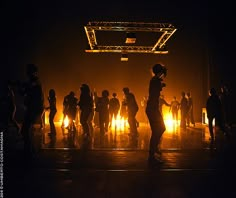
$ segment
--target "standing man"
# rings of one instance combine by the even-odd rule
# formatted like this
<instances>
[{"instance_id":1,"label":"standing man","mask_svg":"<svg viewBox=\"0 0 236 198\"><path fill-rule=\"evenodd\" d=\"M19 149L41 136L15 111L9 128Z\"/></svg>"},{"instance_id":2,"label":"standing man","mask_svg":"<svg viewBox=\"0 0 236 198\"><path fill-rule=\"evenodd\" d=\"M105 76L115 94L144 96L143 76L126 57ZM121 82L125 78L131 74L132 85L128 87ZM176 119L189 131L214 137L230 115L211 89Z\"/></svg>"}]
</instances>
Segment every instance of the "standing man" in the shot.
<instances>
[{"instance_id":1,"label":"standing man","mask_svg":"<svg viewBox=\"0 0 236 198\"><path fill-rule=\"evenodd\" d=\"M110 122L110 127L112 124L112 117L113 119L113 116L116 121L120 108L120 102L118 98L117 99L117 95L118 94L114 93L111 95L113 96L109 101L109 106Z\"/></svg>"},{"instance_id":2,"label":"standing man","mask_svg":"<svg viewBox=\"0 0 236 198\"><path fill-rule=\"evenodd\" d=\"M190 122L193 126L194 128L195 126L195 122L193 112L193 100L190 92L187 92L188 109L187 116L187 126L190 126Z\"/></svg>"},{"instance_id":3,"label":"standing man","mask_svg":"<svg viewBox=\"0 0 236 198\"><path fill-rule=\"evenodd\" d=\"M109 91L105 89L105 90L102 91L102 96L97 98L96 105L96 110L99 114L98 113L99 118L100 136L100 142L103 147L104 144L105 136L108 132L109 122Z\"/></svg>"},{"instance_id":4,"label":"standing man","mask_svg":"<svg viewBox=\"0 0 236 198\"><path fill-rule=\"evenodd\" d=\"M57 112L56 99L57 101L56 94L56 93L54 89L50 89L49 91L48 100L49 105L50 106L46 107L46 110L50 110L49 117L50 131L49 135L54 136L56 136L56 130L54 122L54 119Z\"/></svg>"},{"instance_id":5,"label":"standing man","mask_svg":"<svg viewBox=\"0 0 236 198\"><path fill-rule=\"evenodd\" d=\"M233 108L232 108L234 103L232 99L231 91L230 90L228 86L224 84L222 84L220 88L220 91L219 96L222 106L222 111L223 115L222 120L226 126L227 128L231 129L233 121L232 122L233 114Z\"/></svg>"},{"instance_id":6,"label":"standing man","mask_svg":"<svg viewBox=\"0 0 236 198\"><path fill-rule=\"evenodd\" d=\"M78 103L78 98L76 96L74 91L71 91L68 98L68 112L69 124L69 128L68 130L72 132L72 131L76 131L75 120L76 120Z\"/></svg>"},{"instance_id":7,"label":"standing man","mask_svg":"<svg viewBox=\"0 0 236 198\"><path fill-rule=\"evenodd\" d=\"M128 121L130 128L130 134L132 138L133 139L138 137L137 124L136 115L139 109L138 105L135 98L134 94L130 92L129 88L128 87L124 87L126 88L123 88L123 92L125 96L124 105L127 106L128 120Z\"/></svg>"},{"instance_id":8,"label":"standing man","mask_svg":"<svg viewBox=\"0 0 236 198\"><path fill-rule=\"evenodd\" d=\"M228 139L230 136L229 132L226 129L225 124L223 120L222 105L219 96L216 91L215 88L211 88L209 91L209 96L206 102L206 108L208 120L208 126L211 138L211 143L213 143L215 139L215 135L213 129L213 121L215 118L215 125L219 127L219 128L224 134Z\"/></svg>"},{"instance_id":9,"label":"standing man","mask_svg":"<svg viewBox=\"0 0 236 198\"><path fill-rule=\"evenodd\" d=\"M44 96L41 84L39 80L38 73L38 69L36 65L32 64L28 64L26 68L26 72L28 79L28 81L22 86L21 87L21 92L24 96L25 113L21 131L23 137L24 143L24 153L26 158L29 159L33 157L34 157L35 151L33 139L34 136L33 125L37 123L41 124L41 117L44 110Z\"/></svg>"},{"instance_id":10,"label":"standing man","mask_svg":"<svg viewBox=\"0 0 236 198\"><path fill-rule=\"evenodd\" d=\"M188 110L188 101L186 95L184 91L181 92L180 108L181 115L180 126L181 128L186 129L187 118Z\"/></svg>"},{"instance_id":11,"label":"standing man","mask_svg":"<svg viewBox=\"0 0 236 198\"><path fill-rule=\"evenodd\" d=\"M85 84L82 84L80 88L80 96L79 100L78 105L80 109L80 122L82 126L83 132L83 134L87 137L91 137L93 130L92 124L94 109L94 103L93 98L91 94L89 85Z\"/></svg>"},{"instance_id":12,"label":"standing man","mask_svg":"<svg viewBox=\"0 0 236 198\"><path fill-rule=\"evenodd\" d=\"M152 71L154 75L151 79L149 85L149 94L147 102L146 112L149 122L151 129L151 135L149 147L149 157L148 159L149 163L153 164L157 164L162 163L162 160L156 155L161 153L159 150L161 138L163 134L166 129L163 118L159 109L159 103L160 93L162 90L162 88L166 86L163 82L162 83L163 79L161 79L167 75L167 69L163 66L160 64L155 64L152 69Z\"/></svg>"},{"instance_id":13,"label":"standing man","mask_svg":"<svg viewBox=\"0 0 236 198\"><path fill-rule=\"evenodd\" d=\"M173 96L173 100L171 102L170 110L169 110L172 114L172 120L176 122L177 124L178 120L178 113L180 105L179 101L177 101L176 96Z\"/></svg>"}]
</instances>

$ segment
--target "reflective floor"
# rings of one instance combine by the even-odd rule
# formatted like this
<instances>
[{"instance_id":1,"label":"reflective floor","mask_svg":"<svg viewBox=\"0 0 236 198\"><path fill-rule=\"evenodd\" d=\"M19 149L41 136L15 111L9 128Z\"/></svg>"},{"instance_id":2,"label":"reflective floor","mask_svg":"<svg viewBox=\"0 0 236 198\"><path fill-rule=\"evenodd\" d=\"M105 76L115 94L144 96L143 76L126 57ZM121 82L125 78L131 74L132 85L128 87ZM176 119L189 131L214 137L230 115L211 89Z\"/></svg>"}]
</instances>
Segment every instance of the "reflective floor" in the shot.
<instances>
[{"instance_id":1,"label":"reflective floor","mask_svg":"<svg viewBox=\"0 0 236 198\"><path fill-rule=\"evenodd\" d=\"M43 131L37 129L35 132L37 144L42 148L33 161L24 160L23 153L23 146L22 141L17 142L17 145L13 142L14 130L8 130L10 142L6 141L5 148L11 145L11 150L6 152L4 164L4 174L8 181L4 183L4 193L5 197L19 197L32 198L59 197L57 198L83 197L87 198L102 197L106 198L115 197L119 198L128 197L132 198L143 197L179 197L183 198L214 197L235 197L235 179L236 173L235 169L236 165L234 158L236 149L236 136L235 129L232 131L234 135L230 144L224 144L224 137L218 129L216 132L216 141L214 145L210 144L207 125L197 123L195 127L187 127L185 131L178 126L167 125L167 129L163 136L161 147L163 151L161 157L165 163L153 167L148 163L148 148L150 136L150 129L148 124L140 123L138 130L140 135L136 142L131 141L128 127L121 129L123 130L113 128L102 138L100 137L99 128L95 128L93 137L90 139L83 137L81 127L78 125L76 133L69 133L65 128L64 132L58 122L56 139L48 135L50 125L46 125ZM218 149L221 145L225 145L224 149ZM10 132L13 133L10 139ZM84 147L89 150L83 150Z\"/></svg>"},{"instance_id":2,"label":"reflective floor","mask_svg":"<svg viewBox=\"0 0 236 198\"><path fill-rule=\"evenodd\" d=\"M138 131L139 135L136 140L132 140L129 135L129 129L127 126L123 127L110 127L108 131L105 136L101 137L100 134L100 129L95 126L93 134L90 139L83 135L82 129L80 125L77 126L77 130L72 132L67 129L61 128L61 123L56 123L56 131L57 135L53 137L49 135L49 125L46 125L43 131L42 146L43 149L58 148L70 148L79 149L86 148L95 150L98 149L126 150L132 149L141 150L148 150L149 143L151 131L148 123L139 123ZM162 150L169 149L167 150L196 149L200 149L209 148L209 133L207 125L204 125L200 123L196 123L195 127L188 127L185 129L180 128L179 124L173 125L166 125L166 130L162 138L161 148Z\"/></svg>"}]
</instances>

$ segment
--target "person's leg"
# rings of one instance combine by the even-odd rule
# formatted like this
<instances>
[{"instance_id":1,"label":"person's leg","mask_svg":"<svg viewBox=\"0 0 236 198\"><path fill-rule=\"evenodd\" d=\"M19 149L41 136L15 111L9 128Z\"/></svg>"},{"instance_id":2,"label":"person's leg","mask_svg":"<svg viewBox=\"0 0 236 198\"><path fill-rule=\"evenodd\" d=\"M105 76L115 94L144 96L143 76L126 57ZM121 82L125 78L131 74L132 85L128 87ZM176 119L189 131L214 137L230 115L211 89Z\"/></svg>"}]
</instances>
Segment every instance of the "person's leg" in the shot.
<instances>
[{"instance_id":1,"label":"person's leg","mask_svg":"<svg viewBox=\"0 0 236 198\"><path fill-rule=\"evenodd\" d=\"M157 122L158 116L157 118L157 113L154 111L147 111L146 113L148 118L151 130L151 134L149 146L149 159L153 159L155 158L155 154L158 150L158 142L159 138L158 131L159 127Z\"/></svg>"},{"instance_id":2,"label":"person's leg","mask_svg":"<svg viewBox=\"0 0 236 198\"><path fill-rule=\"evenodd\" d=\"M24 153L26 158L32 158L34 156L35 152L33 138L34 137L33 126L37 119L37 117L34 113L30 112L26 112L26 114L23 123L21 131L23 137L24 143Z\"/></svg>"},{"instance_id":3,"label":"person's leg","mask_svg":"<svg viewBox=\"0 0 236 198\"><path fill-rule=\"evenodd\" d=\"M138 132L137 131L137 121L135 117L136 114L132 113L129 113L128 116L128 121L130 128L130 134L133 136L137 136Z\"/></svg>"},{"instance_id":4,"label":"person's leg","mask_svg":"<svg viewBox=\"0 0 236 198\"><path fill-rule=\"evenodd\" d=\"M222 116L223 115L217 115L215 118L215 122L219 127L220 129L224 134L227 138L230 138L230 134L229 130L227 130L225 122Z\"/></svg>"},{"instance_id":5,"label":"person's leg","mask_svg":"<svg viewBox=\"0 0 236 198\"><path fill-rule=\"evenodd\" d=\"M208 120L208 124L209 132L211 137L211 141L214 141L214 137L213 126L213 117L209 117Z\"/></svg>"},{"instance_id":6,"label":"person's leg","mask_svg":"<svg viewBox=\"0 0 236 198\"><path fill-rule=\"evenodd\" d=\"M94 116L94 111L93 111L89 112L89 113L87 121L89 128L89 133L92 137L93 136L94 128L93 124Z\"/></svg>"},{"instance_id":7,"label":"person's leg","mask_svg":"<svg viewBox=\"0 0 236 198\"><path fill-rule=\"evenodd\" d=\"M83 134L85 134L89 136L90 135L89 130L88 120L89 116L89 112L83 111L81 111L80 118L80 122L82 126L83 130Z\"/></svg>"},{"instance_id":8,"label":"person's leg","mask_svg":"<svg viewBox=\"0 0 236 198\"><path fill-rule=\"evenodd\" d=\"M54 118L56 113L55 111L50 111L49 116L50 131L52 135L56 135L56 130L54 122Z\"/></svg>"},{"instance_id":9,"label":"person's leg","mask_svg":"<svg viewBox=\"0 0 236 198\"><path fill-rule=\"evenodd\" d=\"M105 119L104 122L105 132L108 132L109 124L109 112L105 112L107 113L103 115L105 116L104 119Z\"/></svg>"}]
</instances>

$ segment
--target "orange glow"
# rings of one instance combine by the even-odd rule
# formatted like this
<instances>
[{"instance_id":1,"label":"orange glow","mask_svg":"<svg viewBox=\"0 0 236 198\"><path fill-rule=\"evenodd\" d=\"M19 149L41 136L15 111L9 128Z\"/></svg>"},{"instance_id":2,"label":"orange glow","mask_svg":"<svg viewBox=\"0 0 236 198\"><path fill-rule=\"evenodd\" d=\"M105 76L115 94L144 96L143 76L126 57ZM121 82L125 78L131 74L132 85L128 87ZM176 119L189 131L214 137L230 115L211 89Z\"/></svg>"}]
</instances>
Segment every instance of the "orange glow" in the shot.
<instances>
[{"instance_id":1,"label":"orange glow","mask_svg":"<svg viewBox=\"0 0 236 198\"><path fill-rule=\"evenodd\" d=\"M208 125L209 124L207 114L206 108L202 108L202 124L204 124ZM213 121L212 125L215 126L215 119L213 119Z\"/></svg>"},{"instance_id":2,"label":"orange glow","mask_svg":"<svg viewBox=\"0 0 236 198\"><path fill-rule=\"evenodd\" d=\"M171 133L172 133L176 131L176 127L180 125L180 120L175 121L175 120L172 119L172 115L171 112L167 111L168 110L164 110L163 113L163 117L166 128L166 132Z\"/></svg>"},{"instance_id":3,"label":"orange glow","mask_svg":"<svg viewBox=\"0 0 236 198\"><path fill-rule=\"evenodd\" d=\"M111 130L114 131L118 131L123 132L127 129L128 125L128 123L127 119L125 119L118 114L117 118L115 119L113 115L111 126Z\"/></svg>"},{"instance_id":4,"label":"orange glow","mask_svg":"<svg viewBox=\"0 0 236 198\"><path fill-rule=\"evenodd\" d=\"M45 111L44 114L44 121L45 125L48 125L49 123L49 111Z\"/></svg>"},{"instance_id":5,"label":"orange glow","mask_svg":"<svg viewBox=\"0 0 236 198\"><path fill-rule=\"evenodd\" d=\"M65 128L68 127L69 123L69 119L67 115L66 116L63 122Z\"/></svg>"}]
</instances>

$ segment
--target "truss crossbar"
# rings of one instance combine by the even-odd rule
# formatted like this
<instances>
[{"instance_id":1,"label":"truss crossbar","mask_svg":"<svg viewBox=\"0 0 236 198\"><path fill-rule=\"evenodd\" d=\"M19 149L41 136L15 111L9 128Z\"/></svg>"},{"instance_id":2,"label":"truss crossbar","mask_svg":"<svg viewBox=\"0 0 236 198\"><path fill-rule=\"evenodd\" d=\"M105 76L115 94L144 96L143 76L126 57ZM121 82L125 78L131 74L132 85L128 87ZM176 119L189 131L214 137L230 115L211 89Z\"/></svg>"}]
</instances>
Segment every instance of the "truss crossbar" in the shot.
<instances>
[{"instance_id":1,"label":"truss crossbar","mask_svg":"<svg viewBox=\"0 0 236 198\"><path fill-rule=\"evenodd\" d=\"M176 30L176 29L172 24L164 23L154 23L134 22L89 22L84 28L87 36L90 49L84 50L87 52L120 52L124 51L132 53L160 53L158 54L168 53L168 51L164 50L165 45L167 41L173 34ZM96 31L113 31L136 32L161 32L162 34L158 40L154 45L154 46L122 46L98 46L96 38Z\"/></svg>"},{"instance_id":2,"label":"truss crossbar","mask_svg":"<svg viewBox=\"0 0 236 198\"><path fill-rule=\"evenodd\" d=\"M109 52L126 53L146 53L163 54L167 54L168 52L169 51L162 49L164 50L157 50L153 51L152 48L153 47L139 46L107 46L96 46L96 48L91 50L91 49L84 50L87 52Z\"/></svg>"}]
</instances>

